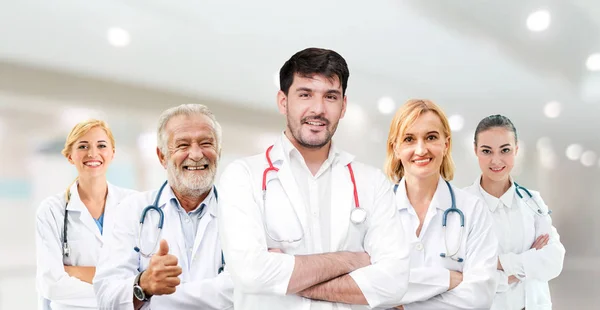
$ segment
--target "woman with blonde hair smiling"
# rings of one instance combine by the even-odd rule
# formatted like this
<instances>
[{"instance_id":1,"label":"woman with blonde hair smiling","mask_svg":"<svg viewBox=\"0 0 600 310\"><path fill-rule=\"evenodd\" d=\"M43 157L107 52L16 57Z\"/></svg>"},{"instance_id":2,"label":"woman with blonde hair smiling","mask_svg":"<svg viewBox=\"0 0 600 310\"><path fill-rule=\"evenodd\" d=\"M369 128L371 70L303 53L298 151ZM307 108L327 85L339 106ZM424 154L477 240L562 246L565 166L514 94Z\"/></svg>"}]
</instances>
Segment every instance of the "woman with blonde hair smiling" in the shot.
<instances>
[{"instance_id":1,"label":"woman with blonde hair smiling","mask_svg":"<svg viewBox=\"0 0 600 310\"><path fill-rule=\"evenodd\" d=\"M408 237L411 253L409 283L408 289L399 308L408 309L489 309L495 292L495 274L497 254L496 238L491 228L492 220L480 199L450 184L454 174L454 166L451 154L452 139L448 121L443 111L431 101L414 99L407 102L397 111L392 121L388 138L385 171L390 180L395 183L396 203L404 229Z\"/></svg>"},{"instance_id":2,"label":"woman with blonde hair smiling","mask_svg":"<svg viewBox=\"0 0 600 310\"><path fill-rule=\"evenodd\" d=\"M36 246L37 268L36 284L44 309L97 309L97 304L92 284L99 251L102 246L102 234L111 228L113 212L121 200L134 191L117 187L107 182L106 172L115 155L115 142L111 130L104 121L91 119L76 124L68 136L62 153L72 165L76 167L78 175L74 182L65 191L49 197L43 201L37 211L36 220Z\"/></svg>"}]
</instances>

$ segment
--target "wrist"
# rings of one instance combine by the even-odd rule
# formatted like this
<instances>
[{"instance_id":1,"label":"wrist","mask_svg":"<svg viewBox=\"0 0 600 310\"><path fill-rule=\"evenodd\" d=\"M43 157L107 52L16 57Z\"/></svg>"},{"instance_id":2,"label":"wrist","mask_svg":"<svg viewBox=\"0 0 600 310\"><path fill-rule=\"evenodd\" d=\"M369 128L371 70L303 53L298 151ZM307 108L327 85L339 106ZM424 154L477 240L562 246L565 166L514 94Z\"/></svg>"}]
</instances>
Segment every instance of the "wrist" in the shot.
<instances>
[{"instance_id":1,"label":"wrist","mask_svg":"<svg viewBox=\"0 0 600 310\"><path fill-rule=\"evenodd\" d=\"M141 271L136 277L134 281L134 287L133 292L134 296L137 300L142 301L144 302L149 300L152 296L152 295L148 290L147 284L146 283L147 281L145 275L145 271Z\"/></svg>"}]
</instances>

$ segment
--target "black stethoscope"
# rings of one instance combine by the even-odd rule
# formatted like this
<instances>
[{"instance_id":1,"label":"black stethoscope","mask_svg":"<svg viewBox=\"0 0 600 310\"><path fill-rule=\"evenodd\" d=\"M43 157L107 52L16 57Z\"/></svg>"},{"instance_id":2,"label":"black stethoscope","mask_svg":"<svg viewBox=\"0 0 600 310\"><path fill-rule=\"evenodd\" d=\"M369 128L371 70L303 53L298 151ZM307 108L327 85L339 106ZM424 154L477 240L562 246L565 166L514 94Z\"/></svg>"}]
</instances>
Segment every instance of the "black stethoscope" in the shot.
<instances>
[{"instance_id":1,"label":"black stethoscope","mask_svg":"<svg viewBox=\"0 0 600 310\"><path fill-rule=\"evenodd\" d=\"M444 239L446 251L445 253L440 253L440 257L445 258L450 258L460 263L464 261L464 259L456 256L460 249L460 246L464 230L465 217L462 211L456 207L455 195L453 189L448 181L444 180L447 186L450 193L451 199L451 207L445 210L442 217L442 225L444 232ZM454 212L458 214L460 218L460 229L459 242L458 246L454 252L450 253L449 247L447 241L447 236L446 231L448 214ZM394 184L394 193L396 193L399 184Z\"/></svg>"},{"instance_id":2,"label":"black stethoscope","mask_svg":"<svg viewBox=\"0 0 600 310\"><path fill-rule=\"evenodd\" d=\"M357 225L366 222L367 214L366 210L360 207L356 183L351 163L348 163L347 167L350 175L351 181L353 185L353 189L355 208L351 212L350 217L350 221ZM268 165L268 167L264 170L262 180L262 194L263 206L267 205L266 204L267 176L270 171L278 172L280 169L274 166L270 157L270 152L274 146L272 145L266 149L265 155ZM270 234L265 214L263 214L264 218L263 221L265 230L269 238L276 242L281 242L294 243L303 239L304 233L304 229L302 228L302 234L299 238L283 240L285 239L277 239ZM302 227L299 218L295 210L294 211L298 225ZM266 207L264 212L266 213Z\"/></svg>"}]
</instances>

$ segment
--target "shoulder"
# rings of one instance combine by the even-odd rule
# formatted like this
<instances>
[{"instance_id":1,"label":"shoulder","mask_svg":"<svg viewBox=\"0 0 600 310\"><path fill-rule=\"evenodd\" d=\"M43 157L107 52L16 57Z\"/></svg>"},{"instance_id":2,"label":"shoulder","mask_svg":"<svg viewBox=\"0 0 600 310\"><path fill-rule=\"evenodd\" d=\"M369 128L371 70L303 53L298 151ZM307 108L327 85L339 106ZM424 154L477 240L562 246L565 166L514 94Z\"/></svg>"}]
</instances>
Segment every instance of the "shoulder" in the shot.
<instances>
[{"instance_id":1,"label":"shoulder","mask_svg":"<svg viewBox=\"0 0 600 310\"><path fill-rule=\"evenodd\" d=\"M463 188L464 191L468 193L472 194L476 196L479 196L479 185L475 183L472 184L468 186Z\"/></svg>"},{"instance_id":2,"label":"shoulder","mask_svg":"<svg viewBox=\"0 0 600 310\"><path fill-rule=\"evenodd\" d=\"M36 216L39 218L45 218L49 216L58 214L59 213L64 214L65 202L64 192L47 197L43 200L38 207L36 211Z\"/></svg>"},{"instance_id":3,"label":"shoulder","mask_svg":"<svg viewBox=\"0 0 600 310\"><path fill-rule=\"evenodd\" d=\"M131 189L120 187L109 183L109 189L115 196L119 201L127 197L128 196L138 193L138 191Z\"/></svg>"},{"instance_id":4,"label":"shoulder","mask_svg":"<svg viewBox=\"0 0 600 310\"><path fill-rule=\"evenodd\" d=\"M241 175L249 175L254 174L260 172L261 174L266 166L266 161L264 155L258 154L253 156L245 157L237 159L225 166L221 178L225 178L238 177Z\"/></svg>"},{"instance_id":5,"label":"shoulder","mask_svg":"<svg viewBox=\"0 0 600 310\"><path fill-rule=\"evenodd\" d=\"M452 186L453 191L454 190L457 207L466 211L470 213L485 213L485 207L482 198L478 195L466 189L462 189Z\"/></svg>"}]
</instances>

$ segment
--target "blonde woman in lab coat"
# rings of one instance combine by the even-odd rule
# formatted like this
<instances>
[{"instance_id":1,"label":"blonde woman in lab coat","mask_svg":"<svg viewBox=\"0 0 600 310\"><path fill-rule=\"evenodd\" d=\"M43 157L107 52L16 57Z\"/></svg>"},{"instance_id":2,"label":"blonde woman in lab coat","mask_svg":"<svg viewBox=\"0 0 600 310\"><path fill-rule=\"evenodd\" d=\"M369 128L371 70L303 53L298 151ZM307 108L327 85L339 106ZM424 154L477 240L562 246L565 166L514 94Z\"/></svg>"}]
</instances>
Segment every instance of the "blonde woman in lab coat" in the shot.
<instances>
[{"instance_id":1,"label":"blonde woman in lab coat","mask_svg":"<svg viewBox=\"0 0 600 310\"><path fill-rule=\"evenodd\" d=\"M451 185L455 167L451 155L451 133L448 121L443 111L434 103L428 100L412 99L398 110L393 118L387 143L386 174L396 185L396 202L404 230L408 237L411 254L408 290L402 299L399 309L489 309L495 292L495 273L497 257L497 240L492 229L492 220L481 199ZM464 228L461 233L461 211L464 216ZM445 216L447 227L443 227Z\"/></svg>"},{"instance_id":2,"label":"blonde woman in lab coat","mask_svg":"<svg viewBox=\"0 0 600 310\"><path fill-rule=\"evenodd\" d=\"M92 284L99 251L102 246L102 234L111 229L113 211L122 199L135 191L117 187L107 182L106 171L113 159L115 152L115 142L112 132L104 121L91 119L77 124L68 136L62 153L78 172L78 177L65 191L44 199L36 212L36 248L37 268L36 283L42 309L97 309L96 299Z\"/></svg>"},{"instance_id":3,"label":"blonde woman in lab coat","mask_svg":"<svg viewBox=\"0 0 600 310\"><path fill-rule=\"evenodd\" d=\"M474 140L474 148L482 173L466 190L480 197L485 202L493 217L496 234L499 240L499 257L496 274L498 285L492 309L552 309L548 281L558 276L562 270L565 250L554 227L546 205L538 192L520 187L513 180L510 175L518 149L517 133L513 124L506 116L493 115L483 119L476 128Z\"/></svg>"}]
</instances>

